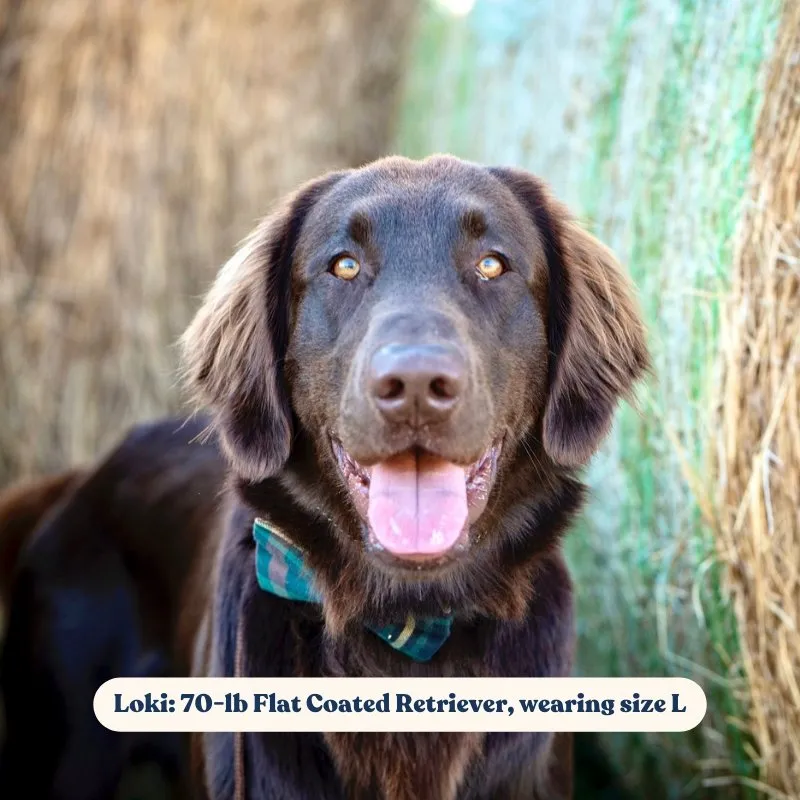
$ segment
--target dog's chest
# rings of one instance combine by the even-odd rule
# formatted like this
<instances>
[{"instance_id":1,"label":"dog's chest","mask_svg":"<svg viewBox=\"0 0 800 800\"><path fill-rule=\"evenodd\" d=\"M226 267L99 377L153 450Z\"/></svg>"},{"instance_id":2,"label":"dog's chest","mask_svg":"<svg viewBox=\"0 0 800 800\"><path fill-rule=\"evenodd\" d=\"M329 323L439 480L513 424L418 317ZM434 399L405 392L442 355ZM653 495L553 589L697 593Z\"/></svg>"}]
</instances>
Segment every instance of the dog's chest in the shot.
<instances>
[{"instance_id":1,"label":"dog's chest","mask_svg":"<svg viewBox=\"0 0 800 800\"><path fill-rule=\"evenodd\" d=\"M520 792L520 778L538 772L550 753L549 736L524 734L412 733L356 734L264 733L244 736L245 767L236 775L234 737L229 734L208 734L205 742L206 782L212 800L234 797L237 780L245 785L247 800L440 800L462 800L480 798L533 798L530 787ZM366 629L336 640L324 636L320 615L310 604L290 603L257 587L250 559L240 556L225 563L216 602L210 674L273 677L401 676L564 675L568 669L568 656L543 645L552 639L537 627L543 615L531 615L530 622L498 636L494 628L456 629L432 663L423 666L403 657ZM243 659L237 658L237 640L243 643Z\"/></svg>"},{"instance_id":2,"label":"dog's chest","mask_svg":"<svg viewBox=\"0 0 800 800\"><path fill-rule=\"evenodd\" d=\"M307 734L255 735L248 743L248 782L251 787L260 784L262 775L269 772L274 776L282 771L275 761L276 750L294 750L294 756L284 752L280 760L301 763L305 766L297 772L295 794L287 787L286 798L306 797L304 785L325 786L324 793L314 796L350 800L458 800L468 772L482 753L484 735L472 733L367 733L363 734L330 733L322 735ZM262 593L249 599L245 625L248 641L246 660L248 674L314 676L404 674L406 669L416 672L414 664L395 652L369 632L333 646L323 641L321 625L312 612L287 617L285 604L277 615L276 598ZM284 630L276 628L279 619L283 621Z\"/></svg>"},{"instance_id":3,"label":"dog's chest","mask_svg":"<svg viewBox=\"0 0 800 800\"><path fill-rule=\"evenodd\" d=\"M421 798L435 798L439 800L456 800L470 766L481 754L483 734L471 733L377 733L367 734L345 733L330 733L325 735L325 740L349 799L417 800Z\"/></svg>"}]
</instances>

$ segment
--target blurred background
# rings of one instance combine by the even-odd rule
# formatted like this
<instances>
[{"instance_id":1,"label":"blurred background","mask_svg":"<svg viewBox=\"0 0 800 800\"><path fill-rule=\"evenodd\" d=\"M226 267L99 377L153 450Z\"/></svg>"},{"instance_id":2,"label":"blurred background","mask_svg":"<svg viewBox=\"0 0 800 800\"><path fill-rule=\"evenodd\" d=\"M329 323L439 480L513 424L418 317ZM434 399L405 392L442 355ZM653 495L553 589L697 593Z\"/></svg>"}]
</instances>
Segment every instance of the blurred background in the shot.
<instances>
[{"instance_id":1,"label":"blurred background","mask_svg":"<svg viewBox=\"0 0 800 800\"><path fill-rule=\"evenodd\" d=\"M415 157L443 151L491 164L519 165L538 173L626 263L640 290L657 372L639 396L640 414L626 407L589 473L593 501L566 545L579 596L579 672L588 675L680 675L698 680L708 695L705 723L689 734L605 735L600 743L636 798L800 798L800 59L800 2L793 0L198 0L0 0L0 483L89 460L115 441L127 424L179 408L175 343L217 269L276 198L317 173L395 152Z\"/></svg>"}]
</instances>

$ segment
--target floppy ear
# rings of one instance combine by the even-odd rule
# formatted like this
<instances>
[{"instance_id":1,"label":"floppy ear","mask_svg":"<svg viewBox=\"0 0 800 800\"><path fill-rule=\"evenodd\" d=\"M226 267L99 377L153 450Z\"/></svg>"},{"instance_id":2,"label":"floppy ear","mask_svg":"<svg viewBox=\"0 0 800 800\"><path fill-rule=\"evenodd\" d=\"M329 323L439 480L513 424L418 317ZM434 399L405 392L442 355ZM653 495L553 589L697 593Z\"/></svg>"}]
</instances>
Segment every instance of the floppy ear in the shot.
<instances>
[{"instance_id":1,"label":"floppy ear","mask_svg":"<svg viewBox=\"0 0 800 800\"><path fill-rule=\"evenodd\" d=\"M237 474L248 481L257 482L274 474L282 468L290 454L292 434L292 414L283 372L283 365L289 338L292 263L299 234L306 216L320 197L343 176L342 172L330 174L307 184L287 199L254 230L220 271L201 307L181 339L185 379L195 403L211 407L223 450Z\"/></svg>"},{"instance_id":2,"label":"floppy ear","mask_svg":"<svg viewBox=\"0 0 800 800\"><path fill-rule=\"evenodd\" d=\"M644 327L632 285L612 252L577 223L566 208L552 197L544 185L533 176L520 170L494 169L494 173L508 186L528 211L542 236L549 271L548 302L549 390L543 418L542 437L545 450L555 463L575 468L586 463L609 432L619 398L629 399L634 385L650 367Z\"/></svg>"}]
</instances>

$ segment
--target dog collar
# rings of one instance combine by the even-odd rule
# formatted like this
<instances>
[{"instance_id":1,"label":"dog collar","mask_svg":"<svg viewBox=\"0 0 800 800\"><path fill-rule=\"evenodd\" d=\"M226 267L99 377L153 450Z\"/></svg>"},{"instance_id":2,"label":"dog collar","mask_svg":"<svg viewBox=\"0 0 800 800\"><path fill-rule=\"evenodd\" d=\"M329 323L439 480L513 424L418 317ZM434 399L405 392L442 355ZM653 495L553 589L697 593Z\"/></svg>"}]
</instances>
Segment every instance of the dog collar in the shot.
<instances>
[{"instance_id":1,"label":"dog collar","mask_svg":"<svg viewBox=\"0 0 800 800\"><path fill-rule=\"evenodd\" d=\"M303 550L275 530L269 527L265 521L257 518L253 526L253 536L256 544L255 561L257 579L260 589L289 600L321 604L321 597L314 584L314 574L306 563ZM429 661L449 637L452 624L452 616L419 618L409 615L403 624L384 626L364 625L392 647L415 661L422 662Z\"/></svg>"}]
</instances>

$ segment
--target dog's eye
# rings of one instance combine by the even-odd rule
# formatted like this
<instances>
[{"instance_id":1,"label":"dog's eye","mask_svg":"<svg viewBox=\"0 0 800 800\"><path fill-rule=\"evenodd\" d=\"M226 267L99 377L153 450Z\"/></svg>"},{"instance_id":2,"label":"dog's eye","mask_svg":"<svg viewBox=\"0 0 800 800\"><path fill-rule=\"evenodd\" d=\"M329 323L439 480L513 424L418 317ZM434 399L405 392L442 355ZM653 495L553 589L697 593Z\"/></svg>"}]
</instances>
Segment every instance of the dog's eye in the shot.
<instances>
[{"instance_id":1,"label":"dog's eye","mask_svg":"<svg viewBox=\"0 0 800 800\"><path fill-rule=\"evenodd\" d=\"M489 254L482 257L475 267L481 280L490 280L498 277L506 271L506 266L505 262L499 255L493 254Z\"/></svg>"},{"instance_id":2,"label":"dog's eye","mask_svg":"<svg viewBox=\"0 0 800 800\"><path fill-rule=\"evenodd\" d=\"M344 280L352 280L359 274L361 266L359 262L353 257L349 255L341 255L334 259L331 264L330 271L334 276Z\"/></svg>"}]
</instances>

